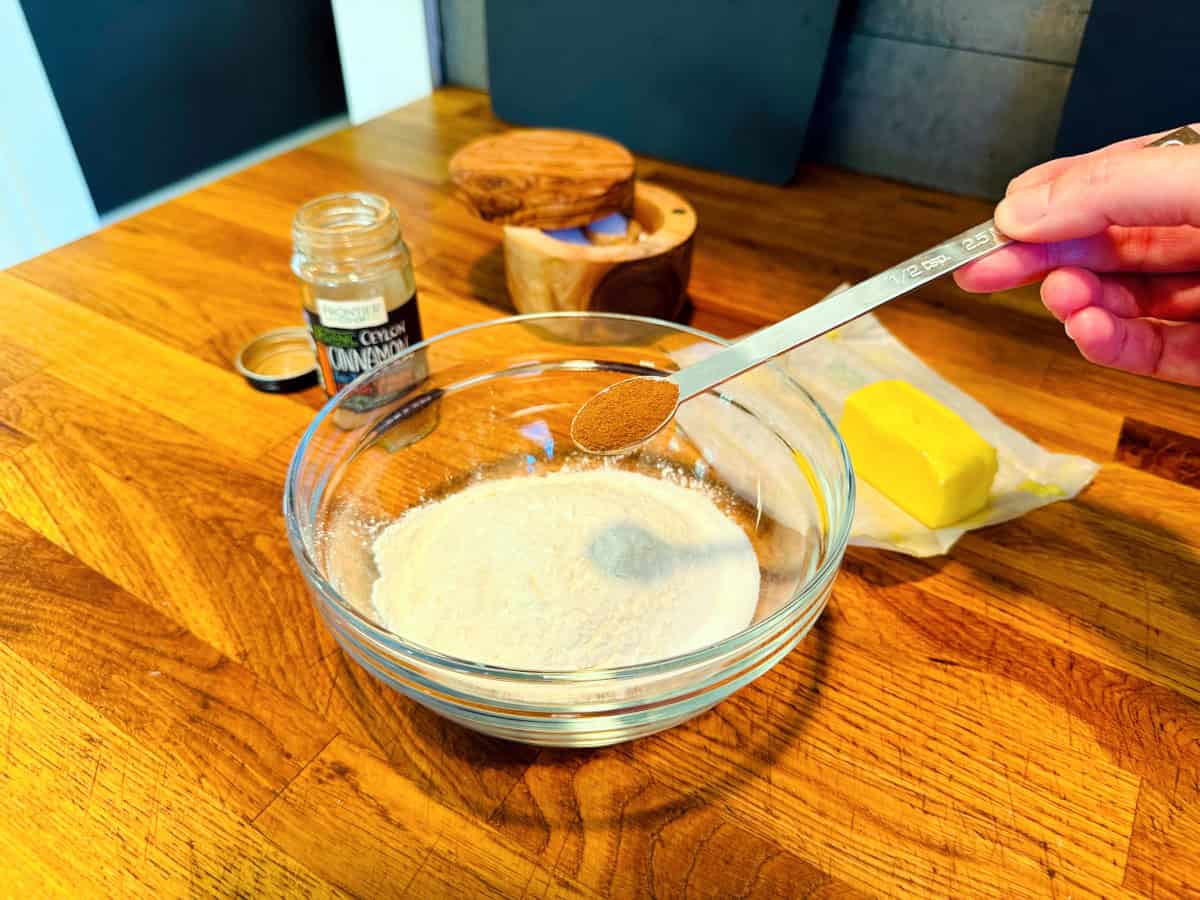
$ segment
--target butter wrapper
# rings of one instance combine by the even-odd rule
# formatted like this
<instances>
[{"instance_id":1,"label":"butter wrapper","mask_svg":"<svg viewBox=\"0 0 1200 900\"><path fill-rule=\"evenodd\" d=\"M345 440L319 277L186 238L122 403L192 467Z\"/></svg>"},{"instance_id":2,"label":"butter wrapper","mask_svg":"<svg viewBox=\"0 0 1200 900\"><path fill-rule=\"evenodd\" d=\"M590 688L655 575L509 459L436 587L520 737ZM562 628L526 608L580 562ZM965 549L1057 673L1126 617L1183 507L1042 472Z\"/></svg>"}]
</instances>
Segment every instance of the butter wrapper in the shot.
<instances>
[{"instance_id":1,"label":"butter wrapper","mask_svg":"<svg viewBox=\"0 0 1200 900\"><path fill-rule=\"evenodd\" d=\"M947 553L966 531L1004 522L1046 505L1075 497L1096 476L1098 464L1080 456L1050 453L991 413L987 408L940 376L893 336L873 315L867 315L784 356L777 364L810 393L836 425L840 419L847 396L862 387L883 379L903 379L960 414L997 452L999 468L987 508L957 524L939 529L927 528L862 479L856 479L857 499L850 544L883 548L922 558ZM787 396L773 367L760 367L721 387L721 393L770 424L790 445L803 446L802 435L789 434L788 404L800 401ZM743 447L744 452L760 453L765 460L779 444L764 428L744 428L728 421L730 413L717 417L712 403L698 404L693 401L682 405L676 419L704 453L706 445L727 443L730 430L737 428L742 445L752 438L763 443L761 448ZM677 355L682 366L714 352L712 347L693 346Z\"/></svg>"}]
</instances>

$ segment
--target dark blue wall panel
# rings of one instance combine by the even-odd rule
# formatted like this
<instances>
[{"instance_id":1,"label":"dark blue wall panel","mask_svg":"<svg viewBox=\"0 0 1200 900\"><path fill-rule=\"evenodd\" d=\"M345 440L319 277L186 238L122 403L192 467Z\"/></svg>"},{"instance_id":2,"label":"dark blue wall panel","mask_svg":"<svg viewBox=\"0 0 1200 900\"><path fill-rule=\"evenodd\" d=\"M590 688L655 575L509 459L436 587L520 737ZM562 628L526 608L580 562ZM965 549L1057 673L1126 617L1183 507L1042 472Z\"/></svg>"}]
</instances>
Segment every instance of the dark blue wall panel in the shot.
<instances>
[{"instance_id":1,"label":"dark blue wall panel","mask_svg":"<svg viewBox=\"0 0 1200 900\"><path fill-rule=\"evenodd\" d=\"M496 115L517 124L577 128L604 134L641 153L770 182L786 182L794 173L823 69L838 0L697 0L681 3L652 0L610 0L588 3L553 0L491 0L486 7L489 85Z\"/></svg>"},{"instance_id":2,"label":"dark blue wall panel","mask_svg":"<svg viewBox=\"0 0 1200 900\"><path fill-rule=\"evenodd\" d=\"M1086 152L1121 139L1200 121L1200 2L1193 0L1094 0L1060 125L1056 150L1057 156Z\"/></svg>"},{"instance_id":3,"label":"dark blue wall panel","mask_svg":"<svg viewBox=\"0 0 1200 900\"><path fill-rule=\"evenodd\" d=\"M290 0L286 3L267 3L256 0L197 0L193 2L118 0L22 0L25 14L96 205L102 213L163 186L303 127L345 111L345 99L330 0Z\"/></svg>"}]
</instances>

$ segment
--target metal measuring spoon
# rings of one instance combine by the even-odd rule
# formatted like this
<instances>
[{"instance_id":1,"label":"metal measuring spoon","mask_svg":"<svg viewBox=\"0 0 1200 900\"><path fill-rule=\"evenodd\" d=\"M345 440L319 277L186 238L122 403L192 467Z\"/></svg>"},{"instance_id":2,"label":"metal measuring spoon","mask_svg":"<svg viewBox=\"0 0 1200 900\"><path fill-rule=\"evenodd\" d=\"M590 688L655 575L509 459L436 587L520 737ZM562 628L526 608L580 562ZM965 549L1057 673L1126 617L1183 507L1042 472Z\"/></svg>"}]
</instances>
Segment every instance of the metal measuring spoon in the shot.
<instances>
[{"instance_id":1,"label":"metal measuring spoon","mask_svg":"<svg viewBox=\"0 0 1200 900\"><path fill-rule=\"evenodd\" d=\"M616 383L598 393L581 407L571 423L571 437L584 451L607 456L627 451L647 441L668 424L680 404L862 316L884 304L1011 243L989 220L777 323L732 344L705 359L666 376L643 376ZM1200 134L1185 126L1147 145L1160 146L1200 143ZM638 417L631 420L625 410L637 406Z\"/></svg>"}]
</instances>

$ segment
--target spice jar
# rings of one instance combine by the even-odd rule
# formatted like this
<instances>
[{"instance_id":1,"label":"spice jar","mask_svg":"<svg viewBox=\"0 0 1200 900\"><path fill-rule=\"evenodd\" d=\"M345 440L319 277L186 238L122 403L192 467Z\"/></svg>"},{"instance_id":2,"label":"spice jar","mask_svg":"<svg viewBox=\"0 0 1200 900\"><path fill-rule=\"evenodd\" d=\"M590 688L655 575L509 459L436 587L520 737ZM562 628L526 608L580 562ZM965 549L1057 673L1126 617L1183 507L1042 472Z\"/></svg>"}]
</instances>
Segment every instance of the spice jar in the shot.
<instances>
[{"instance_id":1,"label":"spice jar","mask_svg":"<svg viewBox=\"0 0 1200 900\"><path fill-rule=\"evenodd\" d=\"M294 219L292 269L301 280L305 318L314 342L321 382L330 396L362 374L380 366L422 339L416 292L409 251L402 238L398 217L386 199L369 193L354 192L326 195L302 205ZM345 407L363 412L385 405L412 388L427 375L424 359L418 355L392 376L365 387L346 400Z\"/></svg>"}]
</instances>

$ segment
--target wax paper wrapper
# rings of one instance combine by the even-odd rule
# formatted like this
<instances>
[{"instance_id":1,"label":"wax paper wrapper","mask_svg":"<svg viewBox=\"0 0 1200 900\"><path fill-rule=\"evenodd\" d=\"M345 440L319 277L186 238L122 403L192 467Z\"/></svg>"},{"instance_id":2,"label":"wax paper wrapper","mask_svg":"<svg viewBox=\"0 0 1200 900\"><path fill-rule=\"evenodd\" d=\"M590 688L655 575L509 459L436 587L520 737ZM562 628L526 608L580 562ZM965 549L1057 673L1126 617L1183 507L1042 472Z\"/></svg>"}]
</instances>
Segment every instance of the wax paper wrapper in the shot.
<instances>
[{"instance_id":1,"label":"wax paper wrapper","mask_svg":"<svg viewBox=\"0 0 1200 900\"><path fill-rule=\"evenodd\" d=\"M809 391L835 423L839 422L847 395L871 383L886 379L903 379L956 411L997 450L999 467L988 506L975 516L947 528L928 529L859 477L850 544L883 548L919 557L945 554L966 531L1004 522L1051 503L1073 498L1093 479L1100 466L1084 457L1049 452L997 418L984 406L937 374L899 341L873 316L867 315L788 354L781 361L787 373ZM788 407L802 400L788 396L778 370L762 366L720 388L734 404L724 403L713 397L701 397L680 406L677 420L710 460L730 459L729 447L757 455L759 472L779 470L779 486L796 483L783 467L797 464L768 430L738 409L739 404L767 423L793 446L803 446L800 420ZM771 496L772 514L786 523L788 505L799 501L785 494ZM715 352L711 347L693 346L677 355L681 366ZM721 474L742 494L764 496L756 485L738 485L733 466Z\"/></svg>"}]
</instances>

